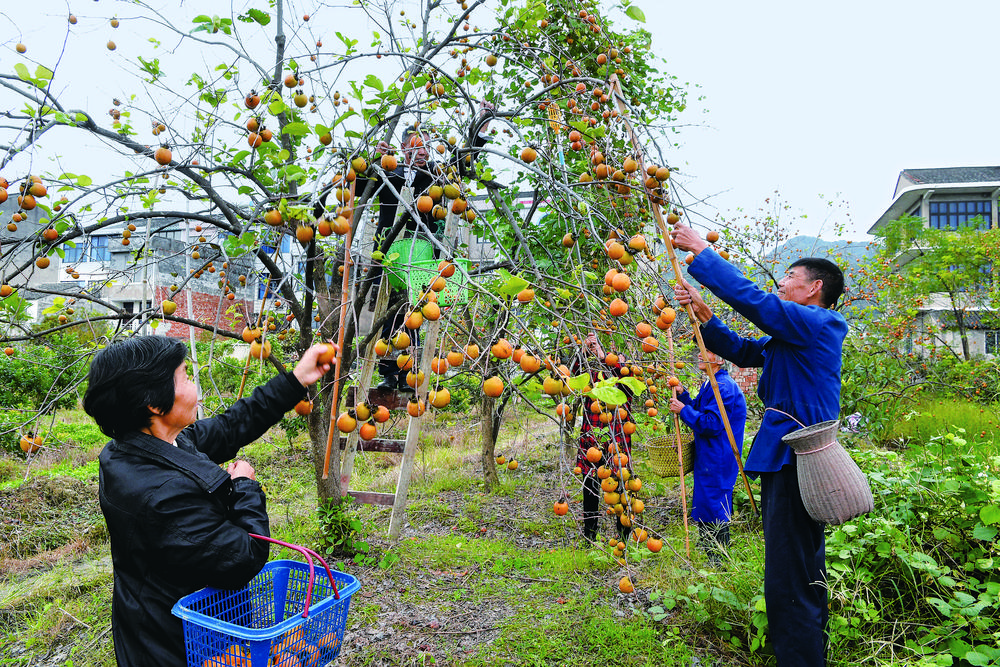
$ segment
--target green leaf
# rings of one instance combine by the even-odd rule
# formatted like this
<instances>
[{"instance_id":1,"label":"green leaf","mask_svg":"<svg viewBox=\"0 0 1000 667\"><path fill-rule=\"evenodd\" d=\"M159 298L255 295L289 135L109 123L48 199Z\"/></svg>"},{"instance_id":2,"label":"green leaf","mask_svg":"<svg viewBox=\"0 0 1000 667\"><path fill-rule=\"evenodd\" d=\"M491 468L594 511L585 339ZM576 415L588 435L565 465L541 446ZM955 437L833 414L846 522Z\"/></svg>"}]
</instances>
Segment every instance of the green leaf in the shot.
<instances>
[{"instance_id":1,"label":"green leaf","mask_svg":"<svg viewBox=\"0 0 1000 667\"><path fill-rule=\"evenodd\" d=\"M625 11L626 15L635 20L641 23L646 23L645 15L639 7L635 6L631 6Z\"/></svg>"},{"instance_id":2,"label":"green leaf","mask_svg":"<svg viewBox=\"0 0 1000 667\"><path fill-rule=\"evenodd\" d=\"M365 85L374 88L380 92L384 92L384 87L381 81L378 77L373 74L369 74L366 78L364 82Z\"/></svg>"},{"instance_id":3,"label":"green leaf","mask_svg":"<svg viewBox=\"0 0 1000 667\"><path fill-rule=\"evenodd\" d=\"M199 15L192 19L192 23L212 23L212 18L206 15Z\"/></svg>"},{"instance_id":4,"label":"green leaf","mask_svg":"<svg viewBox=\"0 0 1000 667\"><path fill-rule=\"evenodd\" d=\"M359 114L353 110L349 110L338 117L335 121L332 127L330 128L331 130L348 118Z\"/></svg>"},{"instance_id":5,"label":"green leaf","mask_svg":"<svg viewBox=\"0 0 1000 667\"><path fill-rule=\"evenodd\" d=\"M1000 507L994 504L983 506L979 512L980 520L987 526L1000 522Z\"/></svg>"},{"instance_id":6,"label":"green leaf","mask_svg":"<svg viewBox=\"0 0 1000 667\"><path fill-rule=\"evenodd\" d=\"M529 285L529 282L519 276L514 276L500 268L500 273L505 280L504 284L500 287L499 292L506 296L514 296Z\"/></svg>"},{"instance_id":7,"label":"green leaf","mask_svg":"<svg viewBox=\"0 0 1000 667\"><path fill-rule=\"evenodd\" d=\"M618 380L618 384L627 386L634 395L638 395L646 390L646 386L644 382L634 377L625 377Z\"/></svg>"},{"instance_id":8,"label":"green leaf","mask_svg":"<svg viewBox=\"0 0 1000 667\"><path fill-rule=\"evenodd\" d=\"M925 600L938 610L939 613L946 617L950 617L952 609L949 603L937 597L927 597Z\"/></svg>"},{"instance_id":9,"label":"green leaf","mask_svg":"<svg viewBox=\"0 0 1000 667\"><path fill-rule=\"evenodd\" d=\"M36 66L35 78L40 81L47 81L52 79L54 75L53 71L41 65Z\"/></svg>"},{"instance_id":10,"label":"green leaf","mask_svg":"<svg viewBox=\"0 0 1000 667\"><path fill-rule=\"evenodd\" d=\"M993 664L990 658L984 654L977 651L970 651L965 654L964 659L971 665L975 667L986 666Z\"/></svg>"},{"instance_id":11,"label":"green leaf","mask_svg":"<svg viewBox=\"0 0 1000 667\"><path fill-rule=\"evenodd\" d=\"M62 124L69 125L75 125L75 121L66 114L62 112L57 111L54 115L54 120Z\"/></svg>"},{"instance_id":12,"label":"green leaf","mask_svg":"<svg viewBox=\"0 0 1000 667\"><path fill-rule=\"evenodd\" d=\"M282 128L282 134L297 136L305 136L311 133L307 124L300 122L289 123L289 124Z\"/></svg>"},{"instance_id":13,"label":"green leaf","mask_svg":"<svg viewBox=\"0 0 1000 667\"><path fill-rule=\"evenodd\" d=\"M973 538L984 541L991 542L995 539L1000 531L996 528L979 524L977 524L973 530Z\"/></svg>"},{"instance_id":14,"label":"green leaf","mask_svg":"<svg viewBox=\"0 0 1000 667\"><path fill-rule=\"evenodd\" d=\"M242 150L235 154L232 160L232 163L237 163L242 162L242 160L246 158L251 152L247 150Z\"/></svg>"},{"instance_id":15,"label":"green leaf","mask_svg":"<svg viewBox=\"0 0 1000 667\"><path fill-rule=\"evenodd\" d=\"M609 405L623 405L627 400L627 396L620 390L611 386L598 386L591 390L590 395L593 398Z\"/></svg>"},{"instance_id":16,"label":"green leaf","mask_svg":"<svg viewBox=\"0 0 1000 667\"><path fill-rule=\"evenodd\" d=\"M287 110L287 106L282 99L275 99L269 104L268 108L269 114L276 116L282 113Z\"/></svg>"},{"instance_id":17,"label":"green leaf","mask_svg":"<svg viewBox=\"0 0 1000 667\"><path fill-rule=\"evenodd\" d=\"M589 385L591 379L589 373L585 373L571 377L565 381L571 390L579 392Z\"/></svg>"},{"instance_id":18,"label":"green leaf","mask_svg":"<svg viewBox=\"0 0 1000 667\"><path fill-rule=\"evenodd\" d=\"M87 175L82 174L77 177L77 184L82 187L86 187L90 186L93 182L92 178Z\"/></svg>"},{"instance_id":19,"label":"green leaf","mask_svg":"<svg viewBox=\"0 0 1000 667\"><path fill-rule=\"evenodd\" d=\"M17 63L14 67L15 71L20 79L26 81L30 81L31 77L28 68L22 63Z\"/></svg>"},{"instance_id":20,"label":"green leaf","mask_svg":"<svg viewBox=\"0 0 1000 667\"><path fill-rule=\"evenodd\" d=\"M250 8L245 15L238 16L238 20L246 22L254 21L263 26L270 24L271 16L267 13L258 9Z\"/></svg>"}]
</instances>

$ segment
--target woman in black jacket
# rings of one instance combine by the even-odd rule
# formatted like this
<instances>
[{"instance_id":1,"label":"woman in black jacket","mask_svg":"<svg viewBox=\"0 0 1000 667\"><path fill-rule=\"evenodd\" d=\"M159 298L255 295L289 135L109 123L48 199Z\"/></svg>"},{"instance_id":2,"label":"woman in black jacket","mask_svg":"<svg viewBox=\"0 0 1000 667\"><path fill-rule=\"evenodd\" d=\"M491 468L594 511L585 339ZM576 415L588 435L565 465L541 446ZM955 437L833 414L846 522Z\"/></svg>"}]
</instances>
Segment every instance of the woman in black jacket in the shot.
<instances>
[{"instance_id":1,"label":"woman in black jacket","mask_svg":"<svg viewBox=\"0 0 1000 667\"><path fill-rule=\"evenodd\" d=\"M267 563L268 544L249 538L249 533L270 534L264 494L248 461L232 461L225 470L218 465L234 458L240 449L262 435L305 395L305 386L316 382L330 367L317 361L324 345L308 348L293 372L279 375L217 417L197 421L197 390L187 374L186 347L180 341L160 336L143 336L112 344L97 354L92 363L83 407L112 440L100 454L99 501L109 529L114 572L112 628L118 666L183 667L186 663L182 623L169 612L178 599L203 587L241 588Z\"/></svg>"}]
</instances>

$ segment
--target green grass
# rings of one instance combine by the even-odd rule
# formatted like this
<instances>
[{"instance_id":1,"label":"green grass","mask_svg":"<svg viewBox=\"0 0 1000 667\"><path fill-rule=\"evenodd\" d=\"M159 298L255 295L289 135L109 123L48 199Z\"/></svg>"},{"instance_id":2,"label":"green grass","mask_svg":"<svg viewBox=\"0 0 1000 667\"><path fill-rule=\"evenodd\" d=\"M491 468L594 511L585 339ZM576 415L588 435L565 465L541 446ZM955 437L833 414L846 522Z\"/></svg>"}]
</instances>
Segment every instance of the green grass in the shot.
<instances>
[{"instance_id":1,"label":"green grass","mask_svg":"<svg viewBox=\"0 0 1000 667\"><path fill-rule=\"evenodd\" d=\"M468 653L452 655L455 664L478 665L590 665L594 664L665 665L690 664L690 656L680 643L668 651L664 647L676 638L647 615L635 612L629 599L616 593L617 569L608 558L595 558L591 552L577 548L558 548L527 551L510 541L450 536L404 541L397 547L402 559L392 570L420 562L425 571L452 574L407 595L407 600L429 602L444 614L460 614L471 605L489 607L502 612L502 620L496 625L483 629L472 619L464 626L448 627L451 632L496 632L495 640ZM624 604L626 614L614 613L614 609Z\"/></svg>"},{"instance_id":2,"label":"green grass","mask_svg":"<svg viewBox=\"0 0 1000 667\"><path fill-rule=\"evenodd\" d=\"M995 405L991 406L943 397L926 397L899 421L895 425L891 432L891 436L902 441L926 442L935 437L961 427L970 438L976 438L979 453L987 456L1000 454L1000 406Z\"/></svg>"},{"instance_id":3,"label":"green grass","mask_svg":"<svg viewBox=\"0 0 1000 667\"><path fill-rule=\"evenodd\" d=\"M66 476L85 481L97 480L99 465L96 459L90 461L81 465L75 464L72 460L65 459L45 468L36 468L31 471L31 477L46 476ZM23 476L17 476L0 483L0 490L18 487L25 481Z\"/></svg>"},{"instance_id":4,"label":"green grass","mask_svg":"<svg viewBox=\"0 0 1000 667\"><path fill-rule=\"evenodd\" d=\"M572 501L579 497L577 478L559 473L558 450L522 422L503 428L498 450L522 462L517 472L500 471L500 491L486 494L478 465L478 436L444 419L421 441L410 489L406 539L392 545L386 538L390 509L356 505L348 511L362 522L361 538L370 543L373 555L359 565L349 560L331 565L359 576L363 588L352 601L348 627L363 632L391 622L400 644L360 642L342 656L346 665L690 665L696 656L701 665L774 665L766 640L762 594L763 542L759 519L751 515L745 492L738 489L729 560L720 571L708 567L691 531L691 562L686 559L678 480L646 474L641 450L635 460L648 495L646 522L666 543L659 555L630 545L625 568L613 559L605 541L584 547L572 515L557 517L550 509L556 493L566 488ZM997 450L994 424L985 437L973 430L997 415L953 401L929 401L919 412L898 427L914 439L904 452L877 451L858 435L844 441L871 477L879 511L828 533L832 613L837 624L830 667L926 665L890 633L916 624L912 609L894 605L906 573L923 588L907 597L925 608L918 627L953 632L953 619L940 620L923 601L931 592L961 611L940 582L954 578L956 589L966 585L960 568L931 578L918 572L948 572L941 554L958 552L945 541L982 542L981 569L997 548L985 541L991 525L952 535L955 519L936 519L933 514L905 522L903 501L942 508L950 485L962 481L969 494L979 493L980 477L959 480L950 466L973 450L980 463ZM86 545L91 550L26 574L0 578L0 645L8 664L24 667L58 650L71 649L73 665L114 665L108 626L111 590L106 533ZM274 537L317 548L319 531L313 466L303 438L291 444L278 432L243 450L266 489ZM36 502L17 530L23 543L38 541L37 550L22 549L23 558L74 540L99 517L91 507L68 509ZM352 489L392 491L396 484L398 457L358 454L351 483ZM68 444L62 459L32 465L32 475L70 475L93 483L97 449ZM941 437L944 422L958 423L968 432L966 439ZM638 594L619 595L616 582L628 571ZM999 502L988 490L967 498L983 506ZM299 559L299 555L274 546L270 557ZM6 458L15 469L12 479L21 482L24 462ZM932 466L922 458L934 454L942 463ZM929 531L919 526L937 520L943 524ZM942 562L930 566L920 549ZM28 652L8 659L11 646ZM437 617L443 625L431 628L425 619ZM415 631L410 614L425 623Z\"/></svg>"}]
</instances>

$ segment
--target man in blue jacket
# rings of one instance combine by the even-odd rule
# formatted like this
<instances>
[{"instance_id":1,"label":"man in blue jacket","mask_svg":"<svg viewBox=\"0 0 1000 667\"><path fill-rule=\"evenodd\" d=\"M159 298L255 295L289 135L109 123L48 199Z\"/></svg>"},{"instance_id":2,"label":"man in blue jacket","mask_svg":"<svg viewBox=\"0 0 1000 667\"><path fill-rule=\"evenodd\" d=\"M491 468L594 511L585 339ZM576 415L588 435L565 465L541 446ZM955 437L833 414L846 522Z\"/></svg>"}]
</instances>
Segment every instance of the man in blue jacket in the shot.
<instances>
[{"instance_id":1,"label":"man in blue jacket","mask_svg":"<svg viewBox=\"0 0 1000 667\"><path fill-rule=\"evenodd\" d=\"M759 328L765 335L757 339L740 337L725 326L689 284L683 282L674 289L681 305L691 304L700 322L706 346L740 367L762 367L757 389L766 411L743 469L752 476L760 476L762 521L765 540L764 585L770 636L780 667L815 667L825 665L825 628L828 616L823 525L812 520L804 509L798 486L796 464L793 452L780 438L802 427L839 417L840 407L842 345L848 329L844 317L833 309L844 290L843 272L833 263L822 258L804 258L793 263L779 282L777 294L766 293L720 256L692 229L679 223L670 234L678 247L696 254L688 272L700 283Z\"/></svg>"},{"instance_id":2,"label":"man in blue jacket","mask_svg":"<svg viewBox=\"0 0 1000 667\"><path fill-rule=\"evenodd\" d=\"M730 541L729 524L732 514L733 489L738 472L738 465L729 442L710 381L706 380L701 386L696 397L692 398L685 388L670 400L669 409L691 428L694 436L694 462L693 466L694 486L691 515L699 530L699 543L713 565L720 563L721 549L727 547ZM699 367L707 376L714 375L737 446L741 452L747 411L745 399L739 387L722 366L723 358L708 350L706 355L699 353Z\"/></svg>"}]
</instances>

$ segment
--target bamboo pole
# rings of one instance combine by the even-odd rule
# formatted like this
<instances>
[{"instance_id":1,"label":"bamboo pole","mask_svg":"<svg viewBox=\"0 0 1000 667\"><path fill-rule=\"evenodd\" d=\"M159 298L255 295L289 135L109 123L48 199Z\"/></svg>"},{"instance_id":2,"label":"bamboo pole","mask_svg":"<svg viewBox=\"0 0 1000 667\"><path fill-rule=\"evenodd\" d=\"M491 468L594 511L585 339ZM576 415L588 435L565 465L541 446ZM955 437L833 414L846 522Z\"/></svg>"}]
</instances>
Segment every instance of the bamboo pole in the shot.
<instances>
[{"instance_id":1,"label":"bamboo pole","mask_svg":"<svg viewBox=\"0 0 1000 667\"><path fill-rule=\"evenodd\" d=\"M678 414L673 413L674 435L678 459L684 529L685 533L685 545L687 558L691 560L690 537L686 489L685 470L680 431L680 420ZM675 351L671 328L666 329L669 351L669 361L672 367L675 362ZM677 397L677 387L671 386L672 399Z\"/></svg>"},{"instance_id":2,"label":"bamboo pole","mask_svg":"<svg viewBox=\"0 0 1000 667\"><path fill-rule=\"evenodd\" d=\"M334 367L333 394L331 402L331 413L322 479L328 479L331 458L334 439L337 434L337 417L339 406L339 389L345 331L345 327L352 261L350 252L354 213L354 202L357 179L351 181L350 190L351 214L347 233L345 237L341 299L338 338L335 354ZM325 272L320 275L325 279Z\"/></svg>"},{"instance_id":3,"label":"bamboo pole","mask_svg":"<svg viewBox=\"0 0 1000 667\"><path fill-rule=\"evenodd\" d=\"M715 376L709 373L709 379L729 442L754 513L758 511L748 478L745 473L739 449L736 444L729 419ZM610 78L611 89L622 120L628 132L641 173L645 173L645 168L642 151L631 123L628 118L628 112L617 75L612 74ZM659 204L652 199L647 192L647 196L663 241L676 279L680 282L682 274L671 239L662 215ZM700 351L707 359L707 350L700 330L701 326L690 303L684 306L691 322Z\"/></svg>"}]
</instances>

